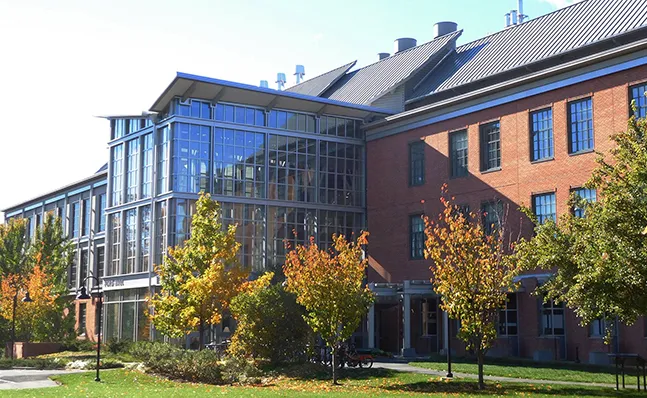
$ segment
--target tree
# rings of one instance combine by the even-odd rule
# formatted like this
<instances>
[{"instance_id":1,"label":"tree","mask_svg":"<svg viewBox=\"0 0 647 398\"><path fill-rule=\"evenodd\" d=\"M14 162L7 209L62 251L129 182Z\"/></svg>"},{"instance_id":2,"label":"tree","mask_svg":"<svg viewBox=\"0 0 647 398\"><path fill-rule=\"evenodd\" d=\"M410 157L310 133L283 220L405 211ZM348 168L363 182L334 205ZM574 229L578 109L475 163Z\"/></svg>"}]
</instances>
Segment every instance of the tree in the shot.
<instances>
[{"instance_id":1,"label":"tree","mask_svg":"<svg viewBox=\"0 0 647 398\"><path fill-rule=\"evenodd\" d=\"M29 242L26 238L27 230L27 219L9 219L7 224L0 224L0 276L5 277L11 274L20 274L26 271L28 262L28 258L27 253L29 249Z\"/></svg>"},{"instance_id":2,"label":"tree","mask_svg":"<svg viewBox=\"0 0 647 398\"><path fill-rule=\"evenodd\" d=\"M447 197L447 186L443 185L443 194L440 199L443 211L439 215L437 221L425 216L425 257L434 261L430 268L432 275L431 280L435 292L441 297L441 309L448 313L449 318L460 320L461 327L458 335L476 355L478 360L479 388L484 389L483 369L484 355L491 346L497 334L495 325L499 310L505 305L507 293L515 289L513 278L519 273L519 268L506 252L506 246L504 242L505 224L505 217L488 233L479 221L480 217L475 213L466 214Z\"/></svg>"},{"instance_id":3,"label":"tree","mask_svg":"<svg viewBox=\"0 0 647 398\"><path fill-rule=\"evenodd\" d=\"M306 310L305 320L315 333L319 333L332 352L333 361L332 372L333 384L337 384L336 375L336 356L339 344L349 338L358 327L362 318L367 312L374 299L374 295L364 283L365 273L368 261L364 256L362 247L368 243L368 232L363 231L355 242L349 241L342 235L333 234L333 251L320 250L311 237L308 246L298 245L287 253L284 268L287 290L297 295L297 300Z\"/></svg>"},{"instance_id":4,"label":"tree","mask_svg":"<svg viewBox=\"0 0 647 398\"><path fill-rule=\"evenodd\" d=\"M204 345L204 333L206 325L219 323L232 298L237 294L249 275L240 264L236 256L240 245L235 239L236 225L230 225L226 230L222 227L220 205L211 199L209 194L201 193L196 205L196 212L192 218L190 238L181 245L168 249L168 253L162 264L156 268L161 284L161 292L149 299L155 308L151 317L156 329L171 337L180 337L198 329L200 336L200 350Z\"/></svg>"},{"instance_id":5,"label":"tree","mask_svg":"<svg viewBox=\"0 0 647 398\"><path fill-rule=\"evenodd\" d=\"M579 316L582 324L587 324L596 319L616 319L631 325L639 315L647 315L647 240L644 232L647 220L647 120L632 117L629 121L627 130L611 137L615 145L607 156L598 154L598 165L585 187L597 190L597 202L586 202L574 195L569 205L585 210L577 215L570 212L561 216L558 223L551 222L535 226L535 235L532 239L524 240L517 246L516 257L526 270L539 268L553 271L553 277L538 290L547 298L563 302Z\"/></svg>"},{"instance_id":6,"label":"tree","mask_svg":"<svg viewBox=\"0 0 647 398\"><path fill-rule=\"evenodd\" d=\"M228 352L238 356L250 356L256 358L264 358L275 364L301 358L311 335L310 329L304 319L305 311L303 307L297 303L295 295L286 291L281 284L271 284L275 274L269 272L248 284L247 288L232 300L230 309L237 322L237 326Z\"/></svg>"}]
</instances>

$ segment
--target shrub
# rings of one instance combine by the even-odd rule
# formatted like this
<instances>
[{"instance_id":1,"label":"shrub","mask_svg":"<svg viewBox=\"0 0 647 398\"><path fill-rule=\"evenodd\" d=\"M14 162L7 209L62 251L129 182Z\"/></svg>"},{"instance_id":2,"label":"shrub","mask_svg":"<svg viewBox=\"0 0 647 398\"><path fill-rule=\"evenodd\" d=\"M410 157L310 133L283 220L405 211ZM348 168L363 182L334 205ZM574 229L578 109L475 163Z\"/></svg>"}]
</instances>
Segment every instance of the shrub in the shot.
<instances>
[{"instance_id":1,"label":"shrub","mask_svg":"<svg viewBox=\"0 0 647 398\"><path fill-rule=\"evenodd\" d=\"M263 358L275 363L305 360L306 347L311 337L311 332L303 317L305 313L304 308L298 304L294 295L288 292L279 284L271 285L272 273L268 273L252 283L252 287L233 298L230 309L234 317L238 322L229 350L232 355L243 357Z\"/></svg>"},{"instance_id":2,"label":"shrub","mask_svg":"<svg viewBox=\"0 0 647 398\"><path fill-rule=\"evenodd\" d=\"M246 384L260 384L263 372L252 363L242 358L232 357L227 357L222 363L222 375L223 381L231 384L235 383Z\"/></svg>"},{"instance_id":3,"label":"shrub","mask_svg":"<svg viewBox=\"0 0 647 398\"><path fill-rule=\"evenodd\" d=\"M52 359L29 359L17 359L13 360L9 359L0 359L0 369L10 369L16 367L27 367L36 369L41 370L60 369L65 368L65 363L56 361Z\"/></svg>"},{"instance_id":4,"label":"shrub","mask_svg":"<svg viewBox=\"0 0 647 398\"><path fill-rule=\"evenodd\" d=\"M179 348L165 343L149 341L139 341L132 344L129 348L128 353L138 360L145 362L154 362L168 359L179 354L182 350Z\"/></svg>"},{"instance_id":5,"label":"shrub","mask_svg":"<svg viewBox=\"0 0 647 398\"><path fill-rule=\"evenodd\" d=\"M131 340L125 339L120 339L112 338L106 343L106 347L108 351L114 354L123 353L128 352L131 345L133 344Z\"/></svg>"},{"instance_id":6,"label":"shrub","mask_svg":"<svg viewBox=\"0 0 647 398\"><path fill-rule=\"evenodd\" d=\"M123 368L124 366L125 365L121 362L116 360L110 359L103 359L100 361L101 369L108 369ZM95 370L96 368L96 361L89 361L85 369L91 369Z\"/></svg>"},{"instance_id":7,"label":"shrub","mask_svg":"<svg viewBox=\"0 0 647 398\"><path fill-rule=\"evenodd\" d=\"M70 339L72 340L67 340L62 343L60 351L71 351L75 352L84 351L91 351L96 350L96 343L88 340Z\"/></svg>"}]
</instances>

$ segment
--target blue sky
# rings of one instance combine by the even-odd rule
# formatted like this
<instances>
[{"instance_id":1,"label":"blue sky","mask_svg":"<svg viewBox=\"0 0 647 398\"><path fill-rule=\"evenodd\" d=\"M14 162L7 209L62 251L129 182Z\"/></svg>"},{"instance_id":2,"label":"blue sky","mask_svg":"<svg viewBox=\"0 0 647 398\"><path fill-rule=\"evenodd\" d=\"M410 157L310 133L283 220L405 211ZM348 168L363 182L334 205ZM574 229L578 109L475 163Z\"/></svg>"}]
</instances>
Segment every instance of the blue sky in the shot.
<instances>
[{"instance_id":1,"label":"blue sky","mask_svg":"<svg viewBox=\"0 0 647 398\"><path fill-rule=\"evenodd\" d=\"M360 67L375 62L378 52L393 52L393 39L412 36L421 43L431 40L435 21L454 20L464 32L458 42L462 44L502 29L505 13L516 8L517 0L328 0L324 1L260 0L217 1L213 0L78 0L36 0L28 1L0 0L0 115L2 122L0 137L0 210L83 178L95 172L107 159L108 123L95 115L138 114L148 109L179 71L253 84L265 79L275 88L276 72L286 72L289 85L293 84L295 64L304 64L307 79L355 59ZM573 0L524 0L524 12L533 18L570 4Z\"/></svg>"}]
</instances>

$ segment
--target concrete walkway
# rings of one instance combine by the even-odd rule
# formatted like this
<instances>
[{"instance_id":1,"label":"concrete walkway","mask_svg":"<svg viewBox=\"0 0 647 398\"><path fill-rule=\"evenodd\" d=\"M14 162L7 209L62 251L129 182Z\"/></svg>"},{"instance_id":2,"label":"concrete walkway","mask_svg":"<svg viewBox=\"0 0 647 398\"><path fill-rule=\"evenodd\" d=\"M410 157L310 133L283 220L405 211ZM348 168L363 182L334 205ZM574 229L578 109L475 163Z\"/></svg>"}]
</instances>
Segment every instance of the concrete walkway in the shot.
<instances>
[{"instance_id":1,"label":"concrete walkway","mask_svg":"<svg viewBox=\"0 0 647 398\"><path fill-rule=\"evenodd\" d=\"M23 369L9 369L7 370L0 370L0 390L11 389L20 389L35 388L54 387L59 385L48 377L55 375L82 372L78 370L45 370Z\"/></svg>"},{"instance_id":2,"label":"concrete walkway","mask_svg":"<svg viewBox=\"0 0 647 398\"><path fill-rule=\"evenodd\" d=\"M580 386L591 386L612 388L615 389L615 384L580 382L558 381L534 379L528 379L507 377L491 376L485 375L483 379L497 382L533 384L565 385ZM392 362L375 362L373 367L405 372L416 373L444 377L447 375L447 371L439 371L418 367L412 366L406 363ZM461 373L453 372L454 378L459 378L478 379L478 375L474 374ZM636 388L636 384L626 383L627 388Z\"/></svg>"}]
</instances>

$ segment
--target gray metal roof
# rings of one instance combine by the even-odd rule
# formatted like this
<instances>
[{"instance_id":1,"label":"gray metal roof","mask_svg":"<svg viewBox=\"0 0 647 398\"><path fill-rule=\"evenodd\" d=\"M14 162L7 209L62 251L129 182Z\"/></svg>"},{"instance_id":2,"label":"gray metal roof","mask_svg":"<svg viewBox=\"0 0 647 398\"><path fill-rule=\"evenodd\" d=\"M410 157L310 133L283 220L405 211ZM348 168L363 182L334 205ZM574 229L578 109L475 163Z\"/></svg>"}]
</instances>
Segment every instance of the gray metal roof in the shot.
<instances>
[{"instance_id":1,"label":"gray metal roof","mask_svg":"<svg viewBox=\"0 0 647 398\"><path fill-rule=\"evenodd\" d=\"M286 91L297 93L305 95L319 96L341 78L351 68L355 65L357 61L353 61L313 78L291 87L285 90Z\"/></svg>"},{"instance_id":2,"label":"gray metal roof","mask_svg":"<svg viewBox=\"0 0 647 398\"><path fill-rule=\"evenodd\" d=\"M402 51L382 60L347 74L322 95L334 100L359 104L369 104L388 92L395 87L403 83L412 76L444 49L453 44L457 38L461 35L462 31L456 31L440 37L421 45Z\"/></svg>"},{"instance_id":3,"label":"gray metal roof","mask_svg":"<svg viewBox=\"0 0 647 398\"><path fill-rule=\"evenodd\" d=\"M647 0L586 0L570 6L506 29L459 47L431 74L415 90L410 101L469 83L517 68L528 66L532 63L556 56L641 27L647 23Z\"/></svg>"}]
</instances>

